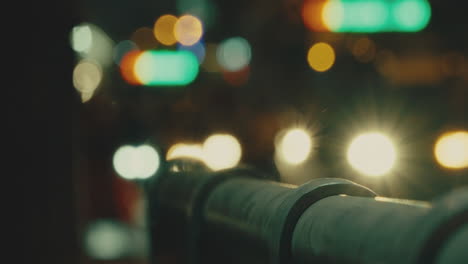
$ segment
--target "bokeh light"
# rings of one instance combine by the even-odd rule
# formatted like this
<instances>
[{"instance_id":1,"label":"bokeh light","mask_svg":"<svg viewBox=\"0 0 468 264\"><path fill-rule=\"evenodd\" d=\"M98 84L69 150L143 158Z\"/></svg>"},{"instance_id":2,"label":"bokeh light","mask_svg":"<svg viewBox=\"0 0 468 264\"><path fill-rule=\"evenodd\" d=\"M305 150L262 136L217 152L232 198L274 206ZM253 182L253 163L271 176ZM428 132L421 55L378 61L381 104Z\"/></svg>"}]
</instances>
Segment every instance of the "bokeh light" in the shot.
<instances>
[{"instance_id":1,"label":"bokeh light","mask_svg":"<svg viewBox=\"0 0 468 264\"><path fill-rule=\"evenodd\" d=\"M216 56L219 64L227 71L237 71L243 68L249 64L251 59L251 50L250 45L246 39L239 37L234 37L225 40L219 45L217 51Z\"/></svg>"},{"instance_id":2,"label":"bokeh light","mask_svg":"<svg viewBox=\"0 0 468 264\"><path fill-rule=\"evenodd\" d=\"M324 5L322 9L321 18L322 18L322 22L329 31L338 31L342 25L343 23L345 12L344 8L341 2L334 0L330 0L332 1L327 1Z\"/></svg>"},{"instance_id":3,"label":"bokeh light","mask_svg":"<svg viewBox=\"0 0 468 264\"><path fill-rule=\"evenodd\" d=\"M201 38L203 34L203 26L201 22L197 17L190 15L184 15L179 18L176 23L174 27L174 34L176 39L179 43L183 45L188 46L192 45L198 42Z\"/></svg>"},{"instance_id":4,"label":"bokeh light","mask_svg":"<svg viewBox=\"0 0 468 264\"><path fill-rule=\"evenodd\" d=\"M123 224L114 220L110 220L100 219L90 224L87 228L84 239L84 247L87 255L95 259L104 260L116 260L128 254L128 250L132 242L131 243L130 233L127 227Z\"/></svg>"},{"instance_id":5,"label":"bokeh light","mask_svg":"<svg viewBox=\"0 0 468 264\"><path fill-rule=\"evenodd\" d=\"M113 56L114 62L116 65L121 65L121 61L122 61L124 56L129 53L129 52L138 50L138 46L133 42L129 40L123 40L114 46L113 52Z\"/></svg>"},{"instance_id":6,"label":"bokeh light","mask_svg":"<svg viewBox=\"0 0 468 264\"><path fill-rule=\"evenodd\" d=\"M103 73L101 68L98 64L91 61L81 60L75 67L73 71L73 84L75 89L79 91L82 97L82 102L85 102L91 99L96 89L97 89L103 78Z\"/></svg>"},{"instance_id":7,"label":"bokeh light","mask_svg":"<svg viewBox=\"0 0 468 264\"><path fill-rule=\"evenodd\" d=\"M238 140L234 136L227 134L214 134L207 138L204 142L202 147L204 160L207 166L214 170L218 170L230 168L236 166L239 162L241 158L242 152L241 146Z\"/></svg>"},{"instance_id":8,"label":"bokeh light","mask_svg":"<svg viewBox=\"0 0 468 264\"><path fill-rule=\"evenodd\" d=\"M399 27L403 31L419 31L426 27L429 22L431 15L431 8L429 3L425 0L407 0L403 1L397 1L393 9L393 15L395 20Z\"/></svg>"},{"instance_id":9,"label":"bokeh light","mask_svg":"<svg viewBox=\"0 0 468 264\"><path fill-rule=\"evenodd\" d=\"M434 154L436 159L439 164L447 168L454 169L459 169L468 168L468 131L454 131L445 133L439 137L435 145L434 150Z\"/></svg>"},{"instance_id":10,"label":"bokeh light","mask_svg":"<svg viewBox=\"0 0 468 264\"><path fill-rule=\"evenodd\" d=\"M431 9L429 3L425 0L405 0L393 1L377 0L373 1L363 0L330 0L325 3L322 10L322 22L330 31L337 32L391 32L395 31L402 32L416 32L425 28L430 20L431 14Z\"/></svg>"},{"instance_id":11,"label":"bokeh light","mask_svg":"<svg viewBox=\"0 0 468 264\"><path fill-rule=\"evenodd\" d=\"M140 85L141 83L138 79L136 75L134 70L136 61L138 58L142 53L142 52L138 50L134 50L125 54L121 60L120 67L120 73L122 77L128 84L135 85Z\"/></svg>"},{"instance_id":12,"label":"bokeh light","mask_svg":"<svg viewBox=\"0 0 468 264\"><path fill-rule=\"evenodd\" d=\"M120 147L115 153L113 159L113 165L116 172L123 178L128 180L137 179L145 179L150 177L156 173L159 168L160 164L160 157L158 153L152 146L148 145L143 145L136 147L128 145Z\"/></svg>"},{"instance_id":13,"label":"bokeh light","mask_svg":"<svg viewBox=\"0 0 468 264\"><path fill-rule=\"evenodd\" d=\"M82 59L92 60L98 63L101 67L105 67L110 66L112 62L114 42L104 31L97 26L93 24L89 23L82 23L82 24L75 26L72 30L70 34L70 39L72 48L76 51L78 56Z\"/></svg>"},{"instance_id":14,"label":"bokeh light","mask_svg":"<svg viewBox=\"0 0 468 264\"><path fill-rule=\"evenodd\" d=\"M347 153L347 159L350 165L356 170L368 176L380 176L386 174L394 167L397 155L394 145L388 137L380 133L372 132L360 135L353 140L349 146Z\"/></svg>"},{"instance_id":15,"label":"bokeh light","mask_svg":"<svg viewBox=\"0 0 468 264\"><path fill-rule=\"evenodd\" d=\"M82 103L85 103L89 101L94 95L95 94L91 92L87 93L83 92L81 94L81 99Z\"/></svg>"},{"instance_id":16,"label":"bokeh light","mask_svg":"<svg viewBox=\"0 0 468 264\"><path fill-rule=\"evenodd\" d=\"M153 29L155 38L161 43L167 46L174 45L177 41L175 37L174 32L175 25L178 19L175 16L171 15L164 15L160 17L156 20L156 21Z\"/></svg>"},{"instance_id":17,"label":"bokeh light","mask_svg":"<svg viewBox=\"0 0 468 264\"><path fill-rule=\"evenodd\" d=\"M194 54L188 51L150 50L152 51L146 51L137 57L135 62L134 71L135 75L140 82L145 85L152 86L160 85L164 86L185 85L190 83L195 79L198 74L198 61Z\"/></svg>"},{"instance_id":18,"label":"bokeh light","mask_svg":"<svg viewBox=\"0 0 468 264\"><path fill-rule=\"evenodd\" d=\"M201 64L202 64L205 58L206 53L204 44L203 43L199 41L193 45L189 46L180 45L178 46L178 50L184 50L192 52L197 58L200 65Z\"/></svg>"},{"instance_id":19,"label":"bokeh light","mask_svg":"<svg viewBox=\"0 0 468 264\"><path fill-rule=\"evenodd\" d=\"M307 56L307 60L311 68L319 72L323 72L329 70L333 65L335 61L335 53L333 48L329 44L322 42L313 45L309 50Z\"/></svg>"},{"instance_id":20,"label":"bokeh light","mask_svg":"<svg viewBox=\"0 0 468 264\"><path fill-rule=\"evenodd\" d=\"M88 53L92 45L92 32L90 26L86 24L83 25L81 25L73 27L71 37L71 42L73 50L80 53Z\"/></svg>"},{"instance_id":21,"label":"bokeh light","mask_svg":"<svg viewBox=\"0 0 468 264\"><path fill-rule=\"evenodd\" d=\"M285 162L292 165L296 165L304 162L309 156L311 152L312 148L312 139L310 135L306 130L298 128L294 128L283 132L284 134L276 145L276 151L280 159Z\"/></svg>"},{"instance_id":22,"label":"bokeh light","mask_svg":"<svg viewBox=\"0 0 468 264\"><path fill-rule=\"evenodd\" d=\"M321 15L323 12L323 10L326 0L305 0L303 4L302 11L301 15L304 23L310 30L315 31L328 31L328 28L324 25L323 20Z\"/></svg>"},{"instance_id":23,"label":"bokeh light","mask_svg":"<svg viewBox=\"0 0 468 264\"><path fill-rule=\"evenodd\" d=\"M141 27L134 31L132 35L131 36L130 40L135 43L140 50L144 50L155 49L158 45L158 43L155 37L152 29L148 27Z\"/></svg>"},{"instance_id":24,"label":"bokeh light","mask_svg":"<svg viewBox=\"0 0 468 264\"><path fill-rule=\"evenodd\" d=\"M196 159L202 161L204 160L203 156L203 152L202 145L200 144L193 144L177 143L169 148L166 155L166 160L171 160L179 158L189 158Z\"/></svg>"}]
</instances>

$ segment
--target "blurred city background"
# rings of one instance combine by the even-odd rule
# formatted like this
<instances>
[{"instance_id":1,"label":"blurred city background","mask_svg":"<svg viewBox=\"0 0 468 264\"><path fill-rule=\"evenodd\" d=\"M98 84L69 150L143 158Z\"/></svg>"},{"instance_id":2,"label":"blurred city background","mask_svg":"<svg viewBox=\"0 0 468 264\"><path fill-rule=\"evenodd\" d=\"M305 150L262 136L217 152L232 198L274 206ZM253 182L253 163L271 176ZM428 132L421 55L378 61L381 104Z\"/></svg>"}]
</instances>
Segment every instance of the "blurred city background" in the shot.
<instances>
[{"instance_id":1,"label":"blurred city background","mask_svg":"<svg viewBox=\"0 0 468 264\"><path fill-rule=\"evenodd\" d=\"M257 168L279 181L298 184L320 177L336 177L348 179L373 189L381 196L407 199L430 200L468 183L468 21L458 1L394 0L280 0L276 1L256 0L223 1L219 0L130 1L86 0L75 4L75 18L66 34L68 48L73 55L73 72L64 72L74 94L81 99L73 117L73 197L76 219L76 236L80 263L147 263L146 254L148 240L145 231L145 197L141 186L148 177L157 177L166 160L182 157L197 158L213 170L247 165Z\"/></svg>"}]
</instances>

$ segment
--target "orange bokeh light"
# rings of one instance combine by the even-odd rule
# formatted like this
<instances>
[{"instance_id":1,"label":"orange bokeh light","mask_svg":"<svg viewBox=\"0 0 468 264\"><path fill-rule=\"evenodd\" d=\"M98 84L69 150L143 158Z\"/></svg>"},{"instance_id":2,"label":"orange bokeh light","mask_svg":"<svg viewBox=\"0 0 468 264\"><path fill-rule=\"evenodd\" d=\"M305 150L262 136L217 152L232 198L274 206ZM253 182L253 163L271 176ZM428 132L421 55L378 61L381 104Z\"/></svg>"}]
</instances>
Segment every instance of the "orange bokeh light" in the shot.
<instances>
[{"instance_id":1,"label":"orange bokeh light","mask_svg":"<svg viewBox=\"0 0 468 264\"><path fill-rule=\"evenodd\" d=\"M125 54L122 59L120 67L120 72L123 79L128 83L132 85L140 85L141 83L138 79L135 74L134 69L135 62L139 56L139 55L143 52L138 50L134 50Z\"/></svg>"},{"instance_id":2,"label":"orange bokeh light","mask_svg":"<svg viewBox=\"0 0 468 264\"><path fill-rule=\"evenodd\" d=\"M174 35L174 28L178 18L172 15L163 15L156 21L153 29L156 39L163 44L169 46L175 44L177 41Z\"/></svg>"},{"instance_id":3,"label":"orange bokeh light","mask_svg":"<svg viewBox=\"0 0 468 264\"><path fill-rule=\"evenodd\" d=\"M324 0L305 0L302 8L301 13L304 24L311 30L320 32L329 31L328 27L323 23L322 15L323 11L326 1Z\"/></svg>"}]
</instances>

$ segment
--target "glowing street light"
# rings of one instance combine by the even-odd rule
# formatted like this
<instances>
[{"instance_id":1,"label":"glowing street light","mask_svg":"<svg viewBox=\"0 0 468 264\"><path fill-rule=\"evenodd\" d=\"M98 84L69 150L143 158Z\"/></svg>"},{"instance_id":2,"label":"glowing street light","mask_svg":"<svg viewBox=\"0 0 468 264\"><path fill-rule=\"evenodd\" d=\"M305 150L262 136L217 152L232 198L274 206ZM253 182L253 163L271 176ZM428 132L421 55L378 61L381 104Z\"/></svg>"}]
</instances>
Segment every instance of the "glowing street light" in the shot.
<instances>
[{"instance_id":1,"label":"glowing street light","mask_svg":"<svg viewBox=\"0 0 468 264\"><path fill-rule=\"evenodd\" d=\"M438 163L447 168L454 169L459 169L468 168L468 131L457 131L446 133L440 136L435 145L434 150L434 154L436 159Z\"/></svg>"},{"instance_id":2,"label":"glowing street light","mask_svg":"<svg viewBox=\"0 0 468 264\"><path fill-rule=\"evenodd\" d=\"M287 131L281 138L279 142L276 147L276 150L278 154L280 159L291 165L297 165L304 162L309 156L312 148L312 141L311 137L308 132L302 129L296 128Z\"/></svg>"},{"instance_id":3,"label":"glowing street light","mask_svg":"<svg viewBox=\"0 0 468 264\"><path fill-rule=\"evenodd\" d=\"M203 149L203 158L207 166L214 170L218 170L230 168L236 166L239 162L241 158L242 152L241 146L238 140L234 136L227 134L214 134L209 137L204 141L202 149Z\"/></svg>"},{"instance_id":4,"label":"glowing street light","mask_svg":"<svg viewBox=\"0 0 468 264\"><path fill-rule=\"evenodd\" d=\"M347 159L349 163L353 168L362 173L369 176L380 176L389 172L394 166L396 159L396 151L394 145L388 137L380 133L375 133L373 132L360 135L353 140L348 149L347 154Z\"/></svg>"}]
</instances>

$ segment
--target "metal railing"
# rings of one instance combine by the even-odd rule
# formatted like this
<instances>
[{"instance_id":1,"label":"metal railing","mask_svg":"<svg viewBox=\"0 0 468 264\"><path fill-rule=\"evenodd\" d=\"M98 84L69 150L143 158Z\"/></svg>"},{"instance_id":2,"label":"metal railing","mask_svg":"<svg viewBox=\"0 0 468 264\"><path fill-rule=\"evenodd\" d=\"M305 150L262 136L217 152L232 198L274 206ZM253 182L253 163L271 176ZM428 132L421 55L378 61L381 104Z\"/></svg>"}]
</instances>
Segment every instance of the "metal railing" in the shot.
<instances>
[{"instance_id":1,"label":"metal railing","mask_svg":"<svg viewBox=\"0 0 468 264\"><path fill-rule=\"evenodd\" d=\"M151 237L151 263L271 263L275 264L294 263L411 263L420 264L436 263L441 264L468 263L468 188L462 188L432 202L412 201L380 197L371 190L348 180L336 178L318 178L299 186L285 184L269 180L259 172L249 168L236 168L213 173L196 162L187 160L178 160L169 163L165 171L148 184L149 218Z\"/></svg>"}]
</instances>

